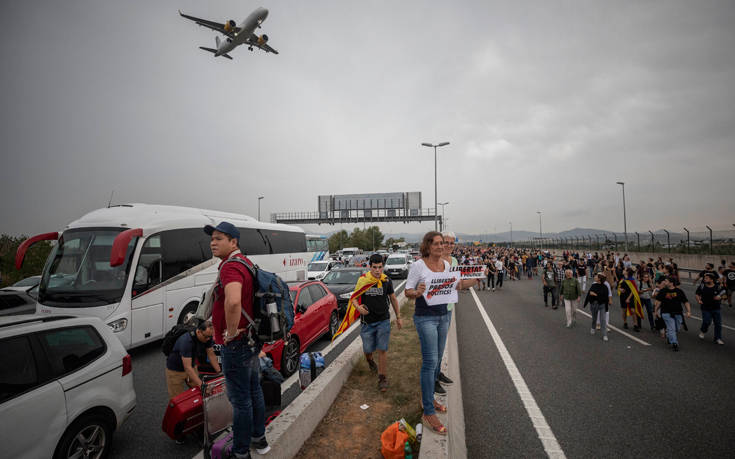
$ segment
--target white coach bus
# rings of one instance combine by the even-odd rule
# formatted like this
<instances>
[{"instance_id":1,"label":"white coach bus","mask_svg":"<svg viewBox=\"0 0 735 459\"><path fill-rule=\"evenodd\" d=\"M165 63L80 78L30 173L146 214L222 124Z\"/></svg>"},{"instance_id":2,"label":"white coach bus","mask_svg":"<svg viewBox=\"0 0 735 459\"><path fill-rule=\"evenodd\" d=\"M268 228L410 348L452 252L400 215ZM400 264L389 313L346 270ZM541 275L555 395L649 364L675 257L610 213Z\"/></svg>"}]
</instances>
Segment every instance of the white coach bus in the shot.
<instances>
[{"instance_id":1,"label":"white coach bus","mask_svg":"<svg viewBox=\"0 0 735 459\"><path fill-rule=\"evenodd\" d=\"M159 339L175 324L181 322L187 313L195 311L204 293L216 278L219 260L212 257L209 236L203 232L203 226L228 221L238 227L241 234L240 249L263 269L277 273L286 281L304 280L307 262L313 254L308 253L304 231L298 227L260 222L248 216L210 210L158 205L130 204L95 210L68 225L61 233L45 233L29 239L18 248L15 266L20 267L27 248L41 240L57 240L44 268L38 294L37 314L69 314L98 316L110 326L127 349Z\"/></svg>"}]
</instances>

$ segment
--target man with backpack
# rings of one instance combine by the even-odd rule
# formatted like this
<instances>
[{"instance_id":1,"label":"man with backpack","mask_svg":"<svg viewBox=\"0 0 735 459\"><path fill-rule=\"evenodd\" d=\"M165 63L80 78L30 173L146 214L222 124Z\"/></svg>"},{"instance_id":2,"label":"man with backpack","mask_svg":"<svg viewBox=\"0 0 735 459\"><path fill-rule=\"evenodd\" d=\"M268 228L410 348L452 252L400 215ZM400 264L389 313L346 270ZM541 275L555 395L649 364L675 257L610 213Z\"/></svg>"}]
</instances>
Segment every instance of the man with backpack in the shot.
<instances>
[{"instance_id":1,"label":"man with backpack","mask_svg":"<svg viewBox=\"0 0 735 459\"><path fill-rule=\"evenodd\" d=\"M166 380L169 397L173 398L192 387L200 387L202 383L198 373L198 361L197 357L199 349L204 349L208 358L216 372L221 371L214 352L212 339L214 331L210 321L202 321L192 330L182 327L180 332L174 343L167 356L166 367Z\"/></svg>"},{"instance_id":2,"label":"man with backpack","mask_svg":"<svg viewBox=\"0 0 735 459\"><path fill-rule=\"evenodd\" d=\"M221 356L228 396L233 408L233 455L239 459L250 458L250 446L255 447L258 453L264 454L270 450L265 435L265 403L260 381L259 353L262 343L258 342L256 333L251 329L248 318L254 317L254 293L256 288L254 276L248 266L253 264L238 250L240 231L229 222L222 222L215 227L208 225L204 227L205 233L211 236L210 247L214 256L222 260L219 266L219 277L215 287L212 308L212 316L215 343L222 345ZM244 262L227 262L240 257Z\"/></svg>"}]
</instances>

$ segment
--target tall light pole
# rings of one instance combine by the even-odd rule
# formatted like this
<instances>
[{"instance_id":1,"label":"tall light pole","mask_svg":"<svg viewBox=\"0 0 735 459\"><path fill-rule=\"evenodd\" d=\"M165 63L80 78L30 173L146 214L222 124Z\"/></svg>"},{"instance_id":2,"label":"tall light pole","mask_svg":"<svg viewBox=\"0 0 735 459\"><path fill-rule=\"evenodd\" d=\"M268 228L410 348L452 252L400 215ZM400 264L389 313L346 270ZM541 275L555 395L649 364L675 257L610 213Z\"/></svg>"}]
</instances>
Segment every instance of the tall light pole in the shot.
<instances>
[{"instance_id":1,"label":"tall light pole","mask_svg":"<svg viewBox=\"0 0 735 459\"><path fill-rule=\"evenodd\" d=\"M510 247L512 248L513 239L512 237L513 235L512 222L509 222L510 226Z\"/></svg>"},{"instance_id":2,"label":"tall light pole","mask_svg":"<svg viewBox=\"0 0 735 459\"><path fill-rule=\"evenodd\" d=\"M260 221L260 216L261 216L260 212L261 206L261 200L264 199L264 196L260 196L257 198L258 206L258 221Z\"/></svg>"},{"instance_id":3,"label":"tall light pole","mask_svg":"<svg viewBox=\"0 0 735 459\"><path fill-rule=\"evenodd\" d=\"M449 204L449 202L445 202L443 203L438 203L439 206L442 206L442 221L440 227L440 231L443 231L444 226L445 228L445 223L444 206L448 204Z\"/></svg>"},{"instance_id":4,"label":"tall light pole","mask_svg":"<svg viewBox=\"0 0 735 459\"><path fill-rule=\"evenodd\" d=\"M435 225L435 231L439 230L438 229L438 216L437 187L437 147L445 146L451 144L448 142L442 142L437 144L425 143L420 144L423 146L434 148L435 158L435 208L434 206L435 214L435 219L434 217Z\"/></svg>"},{"instance_id":5,"label":"tall light pole","mask_svg":"<svg viewBox=\"0 0 735 459\"><path fill-rule=\"evenodd\" d=\"M542 235L542 225L541 216L542 212L540 211L535 212L539 215L539 247L541 247Z\"/></svg>"},{"instance_id":6,"label":"tall light pole","mask_svg":"<svg viewBox=\"0 0 735 459\"><path fill-rule=\"evenodd\" d=\"M624 187L625 183L621 181L616 182L616 183L622 186L623 205L624 215L624 227L625 245L625 249L626 253L628 251L627 230L627 220L626 213L625 196Z\"/></svg>"}]
</instances>

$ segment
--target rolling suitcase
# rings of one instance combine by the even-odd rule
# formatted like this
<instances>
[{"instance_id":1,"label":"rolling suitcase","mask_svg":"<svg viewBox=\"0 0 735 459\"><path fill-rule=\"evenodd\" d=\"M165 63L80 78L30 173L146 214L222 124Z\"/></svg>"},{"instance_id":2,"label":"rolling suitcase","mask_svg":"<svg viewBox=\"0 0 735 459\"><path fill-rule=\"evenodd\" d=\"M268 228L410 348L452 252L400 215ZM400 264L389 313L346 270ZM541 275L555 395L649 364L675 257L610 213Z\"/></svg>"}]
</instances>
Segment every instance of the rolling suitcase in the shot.
<instances>
[{"instance_id":1,"label":"rolling suitcase","mask_svg":"<svg viewBox=\"0 0 735 459\"><path fill-rule=\"evenodd\" d=\"M227 429L232 425L233 415L232 407L227 397L226 388L224 377L209 380L205 376L201 389L203 419L204 441L203 447L205 458L209 459L230 457L232 445L232 432L229 432L221 438L213 441L216 436Z\"/></svg>"},{"instance_id":2,"label":"rolling suitcase","mask_svg":"<svg viewBox=\"0 0 735 459\"><path fill-rule=\"evenodd\" d=\"M162 429L171 439L179 439L201 425L203 420L201 393L199 388L192 388L170 399L165 412L162 424Z\"/></svg>"}]
</instances>

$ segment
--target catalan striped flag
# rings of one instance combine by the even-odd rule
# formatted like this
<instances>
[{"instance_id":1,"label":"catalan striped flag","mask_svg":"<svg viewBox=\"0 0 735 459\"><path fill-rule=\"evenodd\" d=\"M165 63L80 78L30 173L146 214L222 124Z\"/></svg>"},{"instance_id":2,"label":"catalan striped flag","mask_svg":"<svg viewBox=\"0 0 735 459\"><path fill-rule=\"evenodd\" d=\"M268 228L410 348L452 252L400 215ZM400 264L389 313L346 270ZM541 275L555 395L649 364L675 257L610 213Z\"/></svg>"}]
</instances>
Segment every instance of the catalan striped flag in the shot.
<instances>
[{"instance_id":1,"label":"catalan striped flag","mask_svg":"<svg viewBox=\"0 0 735 459\"><path fill-rule=\"evenodd\" d=\"M632 293L633 299L632 303L626 303L627 307L626 312L626 316L631 316L635 313L638 317L643 318L644 316L642 304L639 295L635 282L627 279L622 279L621 284L625 283Z\"/></svg>"},{"instance_id":2,"label":"catalan striped flag","mask_svg":"<svg viewBox=\"0 0 735 459\"><path fill-rule=\"evenodd\" d=\"M361 295L369 289L375 286L382 289L382 282L387 281L387 277L383 272L378 280L368 270L368 272L359 277L355 287L355 289L350 297L345 315L337 331L332 338L332 342L341 334L349 328L357 319L360 315L359 312L353 304L358 301Z\"/></svg>"}]
</instances>

